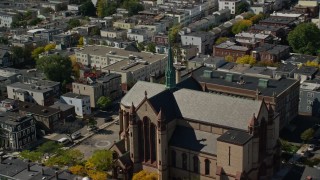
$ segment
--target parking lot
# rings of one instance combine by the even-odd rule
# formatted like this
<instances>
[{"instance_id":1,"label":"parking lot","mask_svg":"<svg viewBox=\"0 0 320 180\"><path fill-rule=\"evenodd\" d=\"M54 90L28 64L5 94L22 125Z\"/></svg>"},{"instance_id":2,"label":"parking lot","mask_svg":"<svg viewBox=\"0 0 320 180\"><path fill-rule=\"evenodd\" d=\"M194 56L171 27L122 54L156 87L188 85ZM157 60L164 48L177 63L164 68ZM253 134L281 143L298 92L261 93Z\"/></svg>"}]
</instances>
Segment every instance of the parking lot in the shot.
<instances>
[{"instance_id":1,"label":"parking lot","mask_svg":"<svg viewBox=\"0 0 320 180\"><path fill-rule=\"evenodd\" d=\"M81 151L84 155L85 159L86 159L92 155L92 154L95 150L104 149L109 149L113 143L114 141L118 141L119 139L119 134L118 136L119 129L119 125L114 124L102 130L101 130L89 138L88 138L80 143L80 144L74 147L74 149L77 149Z\"/></svg>"}]
</instances>

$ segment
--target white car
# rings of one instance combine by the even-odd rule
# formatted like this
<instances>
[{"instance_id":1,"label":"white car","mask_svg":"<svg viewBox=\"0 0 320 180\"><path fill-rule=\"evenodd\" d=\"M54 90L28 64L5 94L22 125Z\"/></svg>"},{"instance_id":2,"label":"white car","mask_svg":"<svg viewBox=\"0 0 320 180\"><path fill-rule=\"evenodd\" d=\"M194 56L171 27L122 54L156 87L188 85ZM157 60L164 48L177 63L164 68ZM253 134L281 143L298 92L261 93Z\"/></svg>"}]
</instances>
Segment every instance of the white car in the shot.
<instances>
[{"instance_id":1,"label":"white car","mask_svg":"<svg viewBox=\"0 0 320 180\"><path fill-rule=\"evenodd\" d=\"M308 145L308 146L307 150L310 151L314 151L315 146L312 144Z\"/></svg>"},{"instance_id":2,"label":"white car","mask_svg":"<svg viewBox=\"0 0 320 180\"><path fill-rule=\"evenodd\" d=\"M71 137L73 140L78 139L80 136L81 138L81 132L76 132L72 134Z\"/></svg>"}]
</instances>

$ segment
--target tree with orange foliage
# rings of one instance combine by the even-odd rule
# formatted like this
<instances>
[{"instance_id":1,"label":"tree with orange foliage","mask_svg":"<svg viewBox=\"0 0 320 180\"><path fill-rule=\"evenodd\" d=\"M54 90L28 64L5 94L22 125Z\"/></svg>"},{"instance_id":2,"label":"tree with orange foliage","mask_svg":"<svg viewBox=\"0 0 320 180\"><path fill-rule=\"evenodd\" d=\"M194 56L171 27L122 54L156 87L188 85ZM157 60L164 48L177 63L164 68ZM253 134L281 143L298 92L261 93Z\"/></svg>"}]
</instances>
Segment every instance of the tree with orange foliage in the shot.
<instances>
[{"instance_id":1,"label":"tree with orange foliage","mask_svg":"<svg viewBox=\"0 0 320 180\"><path fill-rule=\"evenodd\" d=\"M69 168L69 169L72 174L75 174L80 176L84 176L86 174L86 170L85 170L84 166L80 165L76 165Z\"/></svg>"},{"instance_id":2,"label":"tree with orange foliage","mask_svg":"<svg viewBox=\"0 0 320 180\"><path fill-rule=\"evenodd\" d=\"M151 173L144 170L141 171L135 174L134 175L132 179L133 180L158 180L158 174L153 172Z\"/></svg>"},{"instance_id":3,"label":"tree with orange foliage","mask_svg":"<svg viewBox=\"0 0 320 180\"><path fill-rule=\"evenodd\" d=\"M251 25L252 27L252 21L250 20L242 20L238 22L233 25L231 30L233 34L237 34L243 31L246 31Z\"/></svg>"}]
</instances>

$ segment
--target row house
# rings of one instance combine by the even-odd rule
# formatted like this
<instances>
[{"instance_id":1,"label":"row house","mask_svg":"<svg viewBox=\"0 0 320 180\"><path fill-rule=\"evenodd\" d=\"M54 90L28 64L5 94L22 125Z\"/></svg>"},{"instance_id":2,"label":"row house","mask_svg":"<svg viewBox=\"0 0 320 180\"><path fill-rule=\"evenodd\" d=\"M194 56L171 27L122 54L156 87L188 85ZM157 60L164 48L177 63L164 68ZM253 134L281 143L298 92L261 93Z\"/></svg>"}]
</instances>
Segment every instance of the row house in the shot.
<instances>
[{"instance_id":1,"label":"row house","mask_svg":"<svg viewBox=\"0 0 320 180\"><path fill-rule=\"evenodd\" d=\"M302 0L298 1L298 4L294 6L294 10L297 12L305 14L308 14L308 17L317 17L319 14L319 8L318 1L310 0L309 1L305 0Z\"/></svg>"},{"instance_id":2,"label":"row house","mask_svg":"<svg viewBox=\"0 0 320 180\"><path fill-rule=\"evenodd\" d=\"M17 151L15 150L22 150L26 148L30 148L37 140L36 135L36 124L34 118L30 116L19 115L19 113L13 112L5 112L1 114L0 119L0 131L1 129L0 142L1 146L5 149Z\"/></svg>"},{"instance_id":3,"label":"row house","mask_svg":"<svg viewBox=\"0 0 320 180\"><path fill-rule=\"evenodd\" d=\"M285 38L286 34L286 31L284 27L264 25L256 24L250 27L250 29L246 32L254 33L269 34L275 37L281 38Z\"/></svg>"},{"instance_id":4,"label":"row house","mask_svg":"<svg viewBox=\"0 0 320 180\"><path fill-rule=\"evenodd\" d=\"M223 43L222 43L216 46L214 46L213 55L216 56L224 57L228 56L232 56L235 61L238 57L240 57L250 54L250 49L246 47L237 45L233 42L228 41Z\"/></svg>"},{"instance_id":5,"label":"row house","mask_svg":"<svg viewBox=\"0 0 320 180\"><path fill-rule=\"evenodd\" d=\"M101 37L109 38L114 39L123 39L125 36L126 38L127 30L119 29L101 29L100 32Z\"/></svg>"},{"instance_id":6,"label":"row house","mask_svg":"<svg viewBox=\"0 0 320 180\"><path fill-rule=\"evenodd\" d=\"M27 102L19 102L18 108L21 115L29 115L31 114L34 118L39 127L47 133L50 133L55 131L59 129L62 122L61 123L60 114L60 110L54 108L42 106Z\"/></svg>"},{"instance_id":7,"label":"row house","mask_svg":"<svg viewBox=\"0 0 320 180\"><path fill-rule=\"evenodd\" d=\"M190 45L196 45L199 53L208 54L210 54L212 51L212 47L214 42L215 36L214 34L210 32L205 32L199 31L197 32L185 33L181 34L181 42L183 46Z\"/></svg>"},{"instance_id":8,"label":"row house","mask_svg":"<svg viewBox=\"0 0 320 180\"><path fill-rule=\"evenodd\" d=\"M266 34L256 33L242 32L235 35L235 37L236 41L240 43L240 44L249 48L252 48L257 47L262 44L267 43L272 43L273 41L273 37L270 35Z\"/></svg>"},{"instance_id":9,"label":"row house","mask_svg":"<svg viewBox=\"0 0 320 180\"><path fill-rule=\"evenodd\" d=\"M149 40L151 40L152 35L153 37L153 32L146 29L140 29L134 28L132 29L128 29L127 35L127 39L132 40L133 40L139 43Z\"/></svg>"},{"instance_id":10,"label":"row house","mask_svg":"<svg viewBox=\"0 0 320 180\"><path fill-rule=\"evenodd\" d=\"M280 45L268 44L266 43L252 50L252 55L256 60L261 61L277 62L279 62L284 59L287 59L290 55L290 46Z\"/></svg>"},{"instance_id":11,"label":"row house","mask_svg":"<svg viewBox=\"0 0 320 180\"><path fill-rule=\"evenodd\" d=\"M52 88L45 86L38 86L34 84L26 84L18 82L6 86L7 90L8 98L17 100L25 102L30 102L38 104L44 106L49 106L53 104L53 102L55 95L54 91Z\"/></svg>"}]
</instances>

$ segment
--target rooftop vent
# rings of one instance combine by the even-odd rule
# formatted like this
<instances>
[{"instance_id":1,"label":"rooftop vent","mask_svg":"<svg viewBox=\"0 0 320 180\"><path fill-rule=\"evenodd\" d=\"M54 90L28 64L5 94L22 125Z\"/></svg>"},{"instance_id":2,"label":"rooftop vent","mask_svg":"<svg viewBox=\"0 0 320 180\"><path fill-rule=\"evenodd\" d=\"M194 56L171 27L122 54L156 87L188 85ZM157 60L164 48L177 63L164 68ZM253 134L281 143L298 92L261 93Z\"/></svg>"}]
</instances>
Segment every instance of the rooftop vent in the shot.
<instances>
[{"instance_id":1,"label":"rooftop vent","mask_svg":"<svg viewBox=\"0 0 320 180\"><path fill-rule=\"evenodd\" d=\"M225 80L228 82L233 82L233 74L226 74Z\"/></svg>"},{"instance_id":2,"label":"rooftop vent","mask_svg":"<svg viewBox=\"0 0 320 180\"><path fill-rule=\"evenodd\" d=\"M267 79L259 79L258 86L259 87L263 88L267 88L268 86L269 80Z\"/></svg>"},{"instance_id":3,"label":"rooftop vent","mask_svg":"<svg viewBox=\"0 0 320 180\"><path fill-rule=\"evenodd\" d=\"M212 76L212 71L208 70L204 70L203 75L203 76L207 78L211 78Z\"/></svg>"},{"instance_id":4,"label":"rooftop vent","mask_svg":"<svg viewBox=\"0 0 320 180\"><path fill-rule=\"evenodd\" d=\"M40 110L44 113L46 113L50 112L46 109Z\"/></svg>"}]
</instances>

